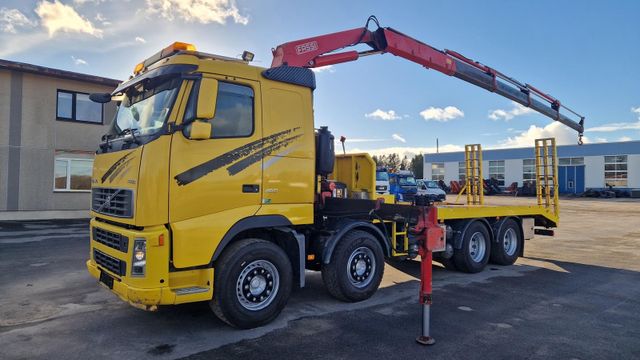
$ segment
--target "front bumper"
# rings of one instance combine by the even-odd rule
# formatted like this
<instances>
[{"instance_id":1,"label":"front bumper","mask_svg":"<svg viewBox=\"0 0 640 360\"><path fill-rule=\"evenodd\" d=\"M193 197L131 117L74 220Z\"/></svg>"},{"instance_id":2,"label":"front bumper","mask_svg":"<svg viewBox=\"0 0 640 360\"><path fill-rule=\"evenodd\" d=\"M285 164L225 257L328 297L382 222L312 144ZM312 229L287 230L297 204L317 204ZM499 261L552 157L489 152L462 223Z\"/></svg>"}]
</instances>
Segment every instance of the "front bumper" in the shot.
<instances>
[{"instance_id":1,"label":"front bumper","mask_svg":"<svg viewBox=\"0 0 640 360\"><path fill-rule=\"evenodd\" d=\"M213 294L213 268L178 271L169 271L169 256L170 239L168 231L164 226L147 227L141 230L130 229L92 219L90 223L91 231L90 256L86 263L89 274L124 301L138 308L152 311L156 309L158 305L167 305L210 300ZM135 239L146 239L146 268L143 276L135 275L131 273L133 246ZM94 239L96 228L129 240L119 245ZM109 265L94 259L94 249L112 259L125 263L123 271L117 272L117 269L102 265ZM163 241L159 241L159 237L163 237Z\"/></svg>"},{"instance_id":2,"label":"front bumper","mask_svg":"<svg viewBox=\"0 0 640 360\"><path fill-rule=\"evenodd\" d=\"M166 304L173 304L174 302L169 299L162 299L163 288L147 289L133 287L112 276L113 278L113 286L110 290L124 301L138 308L145 310L153 311L157 309L157 305ZM86 265L89 272L96 280L100 280L101 270L92 260L87 260ZM109 286L102 284L106 289ZM175 294L173 296L175 299Z\"/></svg>"}]
</instances>

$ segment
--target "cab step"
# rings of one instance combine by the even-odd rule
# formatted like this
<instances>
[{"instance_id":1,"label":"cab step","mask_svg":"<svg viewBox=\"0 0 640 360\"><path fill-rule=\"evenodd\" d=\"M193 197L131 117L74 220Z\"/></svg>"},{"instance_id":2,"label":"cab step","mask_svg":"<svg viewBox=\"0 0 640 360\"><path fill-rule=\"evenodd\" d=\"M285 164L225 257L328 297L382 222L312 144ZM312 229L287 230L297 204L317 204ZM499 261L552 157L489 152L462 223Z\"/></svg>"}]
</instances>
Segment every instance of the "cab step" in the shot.
<instances>
[{"instance_id":1,"label":"cab step","mask_svg":"<svg viewBox=\"0 0 640 360\"><path fill-rule=\"evenodd\" d=\"M206 292L209 290L207 287L186 287L188 288L183 288L175 289L174 292L178 295L187 295Z\"/></svg>"}]
</instances>

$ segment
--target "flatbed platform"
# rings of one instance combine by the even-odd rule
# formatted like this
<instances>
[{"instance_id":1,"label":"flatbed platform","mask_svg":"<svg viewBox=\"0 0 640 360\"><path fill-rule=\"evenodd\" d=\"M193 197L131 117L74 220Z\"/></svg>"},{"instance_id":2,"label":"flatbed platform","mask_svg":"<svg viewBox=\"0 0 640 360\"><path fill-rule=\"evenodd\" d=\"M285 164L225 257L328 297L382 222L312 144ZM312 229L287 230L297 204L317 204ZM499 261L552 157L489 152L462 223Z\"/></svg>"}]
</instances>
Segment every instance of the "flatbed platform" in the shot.
<instances>
[{"instance_id":1,"label":"flatbed platform","mask_svg":"<svg viewBox=\"0 0 640 360\"><path fill-rule=\"evenodd\" d=\"M436 204L438 211L438 219L442 221L459 219L482 218L488 218L512 216L522 217L526 216L541 217L557 226L560 217L549 208L543 206L535 205L528 206L524 205L513 206L507 205L477 205L455 204L444 203L446 204Z\"/></svg>"}]
</instances>

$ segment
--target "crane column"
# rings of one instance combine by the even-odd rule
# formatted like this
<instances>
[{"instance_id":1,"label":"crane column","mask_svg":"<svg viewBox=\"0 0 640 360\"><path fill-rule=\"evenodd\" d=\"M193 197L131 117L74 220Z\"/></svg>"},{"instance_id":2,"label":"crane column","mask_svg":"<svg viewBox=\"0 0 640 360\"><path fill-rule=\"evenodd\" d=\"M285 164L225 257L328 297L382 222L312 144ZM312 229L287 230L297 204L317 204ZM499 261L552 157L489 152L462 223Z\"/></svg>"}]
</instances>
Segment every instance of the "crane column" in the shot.
<instances>
[{"instance_id":1,"label":"crane column","mask_svg":"<svg viewBox=\"0 0 640 360\"><path fill-rule=\"evenodd\" d=\"M422 307L422 330L421 335L415 340L422 345L433 345L435 340L430 333L430 307L432 303L432 258L433 250L442 248L445 244L444 232L438 223L437 216L437 208L431 205L420 207L420 213L418 221L412 232L419 236L419 254L421 257L421 283L419 297L419 301Z\"/></svg>"}]
</instances>

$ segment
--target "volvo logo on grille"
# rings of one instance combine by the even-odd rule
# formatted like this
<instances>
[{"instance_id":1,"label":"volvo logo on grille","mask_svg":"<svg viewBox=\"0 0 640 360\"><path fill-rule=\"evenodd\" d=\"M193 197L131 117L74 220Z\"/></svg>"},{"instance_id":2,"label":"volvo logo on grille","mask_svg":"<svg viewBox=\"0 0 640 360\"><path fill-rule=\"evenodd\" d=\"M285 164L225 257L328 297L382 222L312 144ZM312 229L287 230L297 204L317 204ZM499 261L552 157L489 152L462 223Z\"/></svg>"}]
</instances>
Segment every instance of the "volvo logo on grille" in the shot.
<instances>
[{"instance_id":1,"label":"volvo logo on grille","mask_svg":"<svg viewBox=\"0 0 640 360\"><path fill-rule=\"evenodd\" d=\"M115 191L115 192L105 199L104 203L97 209L94 211L99 212L100 212L105 209L109 209L111 206L111 200L116 197L115 196L121 192L121 189L119 189Z\"/></svg>"},{"instance_id":2,"label":"volvo logo on grille","mask_svg":"<svg viewBox=\"0 0 640 360\"><path fill-rule=\"evenodd\" d=\"M92 190L92 210L107 215L119 217L132 217L133 213L133 194L132 190L126 189L104 188L98 188L94 187Z\"/></svg>"}]
</instances>

